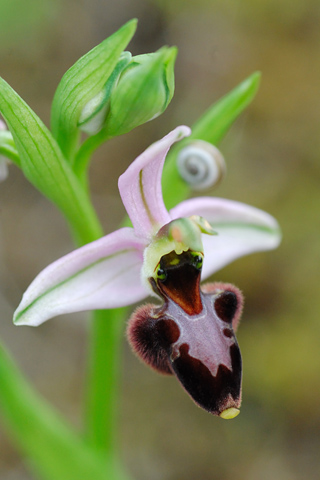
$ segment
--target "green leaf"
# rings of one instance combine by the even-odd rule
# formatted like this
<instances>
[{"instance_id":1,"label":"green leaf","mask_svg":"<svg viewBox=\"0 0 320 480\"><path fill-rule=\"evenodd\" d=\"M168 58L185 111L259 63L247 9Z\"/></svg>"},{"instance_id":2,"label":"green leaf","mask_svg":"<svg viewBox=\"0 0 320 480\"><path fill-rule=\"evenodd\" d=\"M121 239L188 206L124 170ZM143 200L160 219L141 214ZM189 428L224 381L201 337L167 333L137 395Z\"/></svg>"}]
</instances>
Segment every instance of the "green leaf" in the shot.
<instances>
[{"instance_id":1,"label":"green leaf","mask_svg":"<svg viewBox=\"0 0 320 480\"><path fill-rule=\"evenodd\" d=\"M95 239L101 235L101 230L95 213L86 193L64 157L56 142L49 131L37 116L21 98L4 80L0 78L0 110L10 129L20 158L20 165L26 177L35 187L57 205L67 218L74 232L77 232L77 242L86 243Z\"/></svg>"},{"instance_id":2,"label":"green leaf","mask_svg":"<svg viewBox=\"0 0 320 480\"><path fill-rule=\"evenodd\" d=\"M258 89L261 76L259 72L255 72L226 95L215 103L196 121L192 127L192 134L187 138L172 147L168 155L166 160L162 179L163 191L165 202L169 209L189 196L191 188L180 176L177 169L176 162L179 151L187 145L192 140L198 139L206 141L214 145L218 144L236 119L250 103L253 99Z\"/></svg>"},{"instance_id":3,"label":"green leaf","mask_svg":"<svg viewBox=\"0 0 320 480\"><path fill-rule=\"evenodd\" d=\"M134 19L128 22L112 35L81 58L64 74L55 94L52 105L51 123L52 131L67 159L72 159L78 144L79 136L78 122L82 111L86 104L101 91L112 73L119 59L120 55L131 39L135 31L136 27L137 21Z\"/></svg>"},{"instance_id":4,"label":"green leaf","mask_svg":"<svg viewBox=\"0 0 320 480\"><path fill-rule=\"evenodd\" d=\"M0 344L0 412L6 425L23 454L41 478L48 480L77 480L84 479L107 480L128 480L128 478L108 454L102 456L101 452L91 449L67 424L58 413L53 410L31 387L26 381L13 363L8 354Z\"/></svg>"},{"instance_id":5,"label":"green leaf","mask_svg":"<svg viewBox=\"0 0 320 480\"><path fill-rule=\"evenodd\" d=\"M238 116L250 103L254 97L258 89L261 75L260 72L256 72L242 82L238 86L208 109L200 119L196 121L192 128L192 133L189 139L202 139L216 145L223 137Z\"/></svg>"}]
</instances>

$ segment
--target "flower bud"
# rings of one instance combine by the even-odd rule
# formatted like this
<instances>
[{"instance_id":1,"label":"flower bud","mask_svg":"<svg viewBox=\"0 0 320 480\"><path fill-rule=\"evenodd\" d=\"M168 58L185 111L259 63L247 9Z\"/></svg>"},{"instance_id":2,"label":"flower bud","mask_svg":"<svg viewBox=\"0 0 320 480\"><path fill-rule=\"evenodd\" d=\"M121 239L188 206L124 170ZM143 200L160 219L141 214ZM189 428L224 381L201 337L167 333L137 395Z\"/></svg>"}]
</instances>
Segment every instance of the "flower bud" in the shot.
<instances>
[{"instance_id":1,"label":"flower bud","mask_svg":"<svg viewBox=\"0 0 320 480\"><path fill-rule=\"evenodd\" d=\"M103 89L88 102L84 107L79 118L78 125L80 129L89 135L93 135L99 132L103 128L109 108L109 101L112 90L117 83L120 75L124 68L128 65L131 60L132 56L130 52L123 52L120 56L118 63L107 81Z\"/></svg>"},{"instance_id":2,"label":"flower bud","mask_svg":"<svg viewBox=\"0 0 320 480\"><path fill-rule=\"evenodd\" d=\"M123 134L144 123L145 123L162 114L170 102L174 92L174 64L177 51L175 47L170 48L164 47L157 52L133 57L129 65L123 70L118 83L111 93L109 113L106 119L105 129L109 136L114 136Z\"/></svg>"}]
</instances>

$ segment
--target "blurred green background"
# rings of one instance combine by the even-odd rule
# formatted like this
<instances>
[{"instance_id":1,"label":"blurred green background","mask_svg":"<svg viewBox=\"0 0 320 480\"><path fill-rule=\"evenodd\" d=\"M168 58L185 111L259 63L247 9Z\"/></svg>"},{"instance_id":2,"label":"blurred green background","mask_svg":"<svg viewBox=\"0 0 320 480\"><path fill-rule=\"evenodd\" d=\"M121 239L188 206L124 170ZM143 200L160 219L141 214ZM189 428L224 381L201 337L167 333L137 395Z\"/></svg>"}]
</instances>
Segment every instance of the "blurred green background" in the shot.
<instances>
[{"instance_id":1,"label":"blurred green background","mask_svg":"<svg viewBox=\"0 0 320 480\"><path fill-rule=\"evenodd\" d=\"M262 70L262 84L255 101L236 123L220 146L228 165L228 178L211 194L245 202L266 210L277 218L283 230L283 241L279 250L244 257L215 275L214 279L236 283L244 292L246 305L238 336L244 361L243 404L240 416L229 422L210 416L196 407L174 379L159 376L140 363L131 353L125 341L122 382L120 448L126 464L138 480L279 480L318 479L320 471L320 380L319 263L320 160L320 3L315 0L267 0L234 2L230 0L104 0L28 0L0 0L0 75L11 84L48 125L51 99L62 75L72 63L132 17L139 18L138 30L129 47L133 54L150 52L165 44L179 46L176 70L176 95L164 115L124 136L113 140L98 151L90 170L93 199L107 232L116 228L124 212L117 189L117 179L131 161L150 144L179 124L191 125L212 102L227 92L254 71ZM36 329L12 326L12 314L28 284L43 267L73 248L68 230L59 213L31 187L15 167L11 165L9 178L0 186L0 335L26 374L39 390L76 425L80 425L87 332L86 315L75 315L56 319ZM0 430L0 480L32 480L7 435Z\"/></svg>"}]
</instances>

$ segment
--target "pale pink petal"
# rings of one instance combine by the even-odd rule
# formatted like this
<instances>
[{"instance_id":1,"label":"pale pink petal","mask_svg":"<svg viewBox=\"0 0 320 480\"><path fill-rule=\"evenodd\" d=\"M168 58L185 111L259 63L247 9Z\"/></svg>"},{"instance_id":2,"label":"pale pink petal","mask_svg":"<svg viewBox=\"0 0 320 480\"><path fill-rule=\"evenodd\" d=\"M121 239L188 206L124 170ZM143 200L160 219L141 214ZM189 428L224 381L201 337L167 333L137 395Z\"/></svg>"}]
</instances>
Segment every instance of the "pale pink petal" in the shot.
<instances>
[{"instance_id":1,"label":"pale pink petal","mask_svg":"<svg viewBox=\"0 0 320 480\"><path fill-rule=\"evenodd\" d=\"M14 316L14 323L18 325L27 325L36 326L53 317L61 314L88 310L112 308L128 305L139 301L149 294L140 281L140 273L143 257L144 242L136 238L132 228L127 227L116 231L96 241L82 247L63 257L47 267L37 276L24 294L21 302Z\"/></svg>"},{"instance_id":2,"label":"pale pink petal","mask_svg":"<svg viewBox=\"0 0 320 480\"><path fill-rule=\"evenodd\" d=\"M204 256L205 255L202 278L205 278L241 256L255 252L273 249L279 245L281 238L280 228L277 222L272 216L261 210L239 202L224 199L208 197L201 197L193 199L187 200L174 207L170 212L172 219L197 215L202 216L208 220L213 228L219 234L214 236L203 235Z\"/></svg>"},{"instance_id":3,"label":"pale pink petal","mask_svg":"<svg viewBox=\"0 0 320 480\"><path fill-rule=\"evenodd\" d=\"M191 131L187 126L180 126L159 141L153 144L133 162L119 179L119 189L122 200L133 225L137 236L148 239L163 225L169 222L170 218L163 201L161 185L161 180L163 165L168 151L172 144L186 136L190 135Z\"/></svg>"}]
</instances>

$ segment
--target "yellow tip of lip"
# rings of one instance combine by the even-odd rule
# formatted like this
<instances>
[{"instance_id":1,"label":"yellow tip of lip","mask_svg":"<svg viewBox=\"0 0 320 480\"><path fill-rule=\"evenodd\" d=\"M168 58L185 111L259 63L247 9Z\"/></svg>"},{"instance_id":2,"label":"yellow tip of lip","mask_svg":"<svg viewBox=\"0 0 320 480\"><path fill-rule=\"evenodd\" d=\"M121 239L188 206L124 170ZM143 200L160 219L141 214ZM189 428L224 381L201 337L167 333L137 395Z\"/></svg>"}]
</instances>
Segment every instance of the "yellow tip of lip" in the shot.
<instances>
[{"instance_id":1,"label":"yellow tip of lip","mask_svg":"<svg viewBox=\"0 0 320 480\"><path fill-rule=\"evenodd\" d=\"M239 416L240 411L239 409L231 407L232 408L229 408L220 413L220 415L219 416L224 419L230 419L235 418L238 414Z\"/></svg>"}]
</instances>

